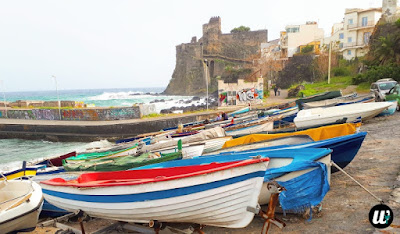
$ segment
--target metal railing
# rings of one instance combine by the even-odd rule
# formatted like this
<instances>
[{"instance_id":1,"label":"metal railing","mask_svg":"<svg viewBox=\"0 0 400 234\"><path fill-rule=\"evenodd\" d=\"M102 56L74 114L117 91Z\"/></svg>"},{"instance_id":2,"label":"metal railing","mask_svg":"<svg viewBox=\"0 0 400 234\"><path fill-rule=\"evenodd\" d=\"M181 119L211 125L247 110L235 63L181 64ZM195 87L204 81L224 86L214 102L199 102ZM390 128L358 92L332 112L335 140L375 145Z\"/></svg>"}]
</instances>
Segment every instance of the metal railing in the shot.
<instances>
[{"instance_id":1,"label":"metal railing","mask_svg":"<svg viewBox=\"0 0 400 234\"><path fill-rule=\"evenodd\" d=\"M371 27L375 26L375 22L373 21L369 21L365 24L366 23L362 24L364 23L357 24L353 24L347 25L347 29L354 29L367 27Z\"/></svg>"},{"instance_id":2,"label":"metal railing","mask_svg":"<svg viewBox=\"0 0 400 234\"><path fill-rule=\"evenodd\" d=\"M363 42L352 42L350 43L344 43L342 49L350 48L355 47L363 47L368 45L367 43Z\"/></svg>"}]
</instances>

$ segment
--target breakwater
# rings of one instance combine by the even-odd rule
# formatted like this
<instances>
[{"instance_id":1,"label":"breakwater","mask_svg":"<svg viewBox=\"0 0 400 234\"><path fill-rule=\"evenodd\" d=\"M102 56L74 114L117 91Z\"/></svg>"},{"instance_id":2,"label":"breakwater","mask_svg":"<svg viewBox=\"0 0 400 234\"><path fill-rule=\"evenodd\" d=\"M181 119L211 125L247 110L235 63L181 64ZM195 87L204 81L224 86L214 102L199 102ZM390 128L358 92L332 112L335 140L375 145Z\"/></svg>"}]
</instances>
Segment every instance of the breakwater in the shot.
<instances>
[{"instance_id":1,"label":"breakwater","mask_svg":"<svg viewBox=\"0 0 400 234\"><path fill-rule=\"evenodd\" d=\"M0 138L5 139L13 138L26 139L41 139L53 141L89 142L104 139L112 141L118 139L132 137L144 133L160 131L160 129L168 128L176 126L180 123L185 123L204 120L208 118L215 118L216 112L201 113L175 116L146 119L112 120L113 121L70 121L48 120L14 119L0 119Z\"/></svg>"}]
</instances>

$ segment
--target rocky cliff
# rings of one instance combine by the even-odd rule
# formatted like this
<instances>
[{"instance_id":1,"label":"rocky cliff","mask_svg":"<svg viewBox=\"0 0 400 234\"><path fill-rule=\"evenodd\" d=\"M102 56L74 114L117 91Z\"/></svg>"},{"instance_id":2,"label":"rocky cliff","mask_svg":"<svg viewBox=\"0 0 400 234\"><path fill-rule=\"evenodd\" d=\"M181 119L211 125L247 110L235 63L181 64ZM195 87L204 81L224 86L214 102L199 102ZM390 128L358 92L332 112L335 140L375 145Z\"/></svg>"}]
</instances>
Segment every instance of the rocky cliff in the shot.
<instances>
[{"instance_id":1,"label":"rocky cliff","mask_svg":"<svg viewBox=\"0 0 400 234\"><path fill-rule=\"evenodd\" d=\"M230 34L222 34L221 29L221 17L212 17L208 23L203 25L203 36L198 41L196 37L192 38L191 42L176 46L176 64L174 72L168 86L164 92L165 94L174 95L200 95L206 93L206 79L208 79L209 89L210 93L217 90L217 79L222 79L233 82L239 78L244 78L252 73L253 70L254 60L259 58L260 48L261 43L267 42L267 30L229 33Z\"/></svg>"}]
</instances>

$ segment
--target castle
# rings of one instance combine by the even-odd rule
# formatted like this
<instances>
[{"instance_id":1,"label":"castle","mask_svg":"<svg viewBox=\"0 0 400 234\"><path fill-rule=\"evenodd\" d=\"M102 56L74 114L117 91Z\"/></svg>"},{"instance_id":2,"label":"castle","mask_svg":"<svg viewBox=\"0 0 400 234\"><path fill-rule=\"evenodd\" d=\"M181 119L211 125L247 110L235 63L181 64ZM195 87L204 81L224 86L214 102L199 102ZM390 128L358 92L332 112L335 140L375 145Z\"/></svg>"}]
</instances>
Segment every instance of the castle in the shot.
<instances>
[{"instance_id":1,"label":"castle","mask_svg":"<svg viewBox=\"0 0 400 234\"><path fill-rule=\"evenodd\" d=\"M176 46L176 64L174 72L168 86L164 92L165 94L174 95L191 95L204 94L206 91L206 78L208 81L209 86L212 91L216 91L217 82L216 77L224 79L230 75L235 74L241 78L251 74L254 61L259 58L261 43L266 43L268 40L268 30L248 31L240 31L224 34L221 31L221 17L212 17L207 24L203 24L203 35L198 41L196 37L192 38L190 43L184 43Z\"/></svg>"}]
</instances>

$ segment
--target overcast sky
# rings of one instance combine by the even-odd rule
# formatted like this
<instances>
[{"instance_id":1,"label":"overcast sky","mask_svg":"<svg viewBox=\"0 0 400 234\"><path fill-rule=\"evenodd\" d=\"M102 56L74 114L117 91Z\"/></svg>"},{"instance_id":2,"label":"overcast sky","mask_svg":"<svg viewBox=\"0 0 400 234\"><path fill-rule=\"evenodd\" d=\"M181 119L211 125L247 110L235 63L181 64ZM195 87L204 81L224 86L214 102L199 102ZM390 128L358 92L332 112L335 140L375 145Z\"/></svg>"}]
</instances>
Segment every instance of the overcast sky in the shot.
<instances>
[{"instance_id":1,"label":"overcast sky","mask_svg":"<svg viewBox=\"0 0 400 234\"><path fill-rule=\"evenodd\" d=\"M182 43L189 43L192 36L201 37L203 24L208 22L210 17L219 15L222 19L222 32L227 33L233 28L241 25L248 26L253 30L268 29L269 40L276 39L287 24L302 24L308 21L317 21L328 36L333 23L340 22L343 18L345 8L358 8L381 7L381 0L337 0L333 1L319 0L262 0L258 1L212 0L191 1L187 0L144 0L140 1L130 0L60 0L14 0L10 1L0 0L0 80L4 80L5 91L54 90L54 82L50 76L56 75L59 89L124 88L151 87L167 87L175 66L175 46Z\"/></svg>"}]
</instances>

